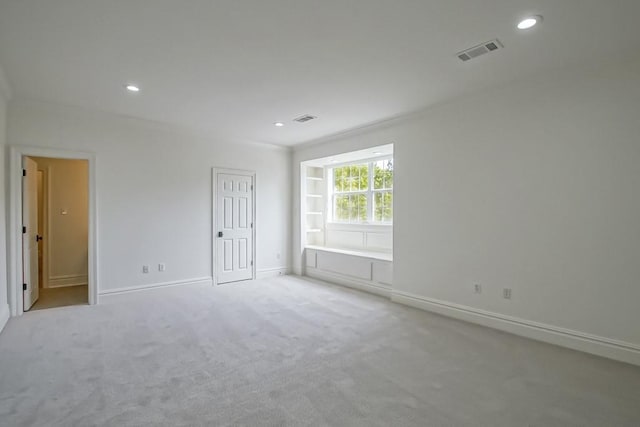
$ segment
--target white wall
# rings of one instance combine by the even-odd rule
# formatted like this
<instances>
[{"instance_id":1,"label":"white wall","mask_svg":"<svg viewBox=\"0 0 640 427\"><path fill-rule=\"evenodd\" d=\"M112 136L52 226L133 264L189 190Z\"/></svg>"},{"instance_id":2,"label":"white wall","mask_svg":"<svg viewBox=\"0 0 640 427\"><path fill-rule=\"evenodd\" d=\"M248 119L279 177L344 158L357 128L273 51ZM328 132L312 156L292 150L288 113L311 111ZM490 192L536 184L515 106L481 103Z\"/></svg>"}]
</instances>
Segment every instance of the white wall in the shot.
<instances>
[{"instance_id":1,"label":"white wall","mask_svg":"<svg viewBox=\"0 0 640 427\"><path fill-rule=\"evenodd\" d=\"M46 215L44 219L47 226L44 231L45 259L47 278L44 280L46 287L52 287L87 284L88 269L89 199L88 188L89 184L88 161L63 159L32 157L37 163L39 170L43 170L46 174L46 193L45 202L47 206L39 207L39 211L44 208Z\"/></svg>"},{"instance_id":2,"label":"white wall","mask_svg":"<svg viewBox=\"0 0 640 427\"><path fill-rule=\"evenodd\" d=\"M330 247L359 250L363 251L391 253L393 248L393 238L392 227L387 225L358 225L350 224L330 223L326 225L326 246Z\"/></svg>"},{"instance_id":3,"label":"white wall","mask_svg":"<svg viewBox=\"0 0 640 427\"><path fill-rule=\"evenodd\" d=\"M615 63L589 68L576 68L510 84L433 108L412 118L391 122L313 146L303 147L294 153L294 175L299 161L395 141L394 248L394 292L512 317L540 323L618 341L640 350L640 261L640 99L640 65ZM294 267L300 264L299 227L294 227ZM513 288L513 300L500 298L504 287ZM473 282L482 283L483 293L479 295L472 292ZM294 199L294 219L300 203Z\"/></svg>"},{"instance_id":4,"label":"white wall","mask_svg":"<svg viewBox=\"0 0 640 427\"><path fill-rule=\"evenodd\" d=\"M6 240L6 218L7 208L5 202L5 196L6 192L5 183L5 171L7 167L5 162L6 140L6 130L7 104L10 97L10 91L4 76L2 68L0 67L0 265L0 331L3 329L9 316L7 281L6 258L7 249Z\"/></svg>"},{"instance_id":5,"label":"white wall","mask_svg":"<svg viewBox=\"0 0 640 427\"><path fill-rule=\"evenodd\" d=\"M234 145L212 140L161 124L72 108L26 102L12 102L8 116L9 144L76 150L96 153L97 168L98 264L99 292L144 285L210 277L212 273L211 184L212 167L219 167L257 170L257 211L257 273L265 270L288 267L290 223L290 152L281 148L253 145ZM152 266L149 274L142 274L143 263ZM158 272L157 264L166 263L166 272Z\"/></svg>"}]
</instances>

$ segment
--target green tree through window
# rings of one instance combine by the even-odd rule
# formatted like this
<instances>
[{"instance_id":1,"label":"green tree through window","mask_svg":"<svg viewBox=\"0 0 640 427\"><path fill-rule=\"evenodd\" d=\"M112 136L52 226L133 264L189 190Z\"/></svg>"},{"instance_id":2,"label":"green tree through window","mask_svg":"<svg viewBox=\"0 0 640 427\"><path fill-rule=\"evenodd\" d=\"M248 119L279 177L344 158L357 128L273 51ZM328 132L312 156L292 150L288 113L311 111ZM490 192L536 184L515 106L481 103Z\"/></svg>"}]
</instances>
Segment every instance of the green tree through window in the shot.
<instances>
[{"instance_id":1,"label":"green tree through window","mask_svg":"<svg viewBox=\"0 0 640 427\"><path fill-rule=\"evenodd\" d=\"M373 195L374 203L374 211L373 213L375 222L391 222L393 217L393 163L391 159L374 162L374 191Z\"/></svg>"},{"instance_id":2,"label":"green tree through window","mask_svg":"<svg viewBox=\"0 0 640 427\"><path fill-rule=\"evenodd\" d=\"M337 222L356 223L366 223L370 222L387 223L392 222L393 210L393 163L391 158L362 164L354 164L333 168L332 173L333 183L332 188L333 220Z\"/></svg>"}]
</instances>

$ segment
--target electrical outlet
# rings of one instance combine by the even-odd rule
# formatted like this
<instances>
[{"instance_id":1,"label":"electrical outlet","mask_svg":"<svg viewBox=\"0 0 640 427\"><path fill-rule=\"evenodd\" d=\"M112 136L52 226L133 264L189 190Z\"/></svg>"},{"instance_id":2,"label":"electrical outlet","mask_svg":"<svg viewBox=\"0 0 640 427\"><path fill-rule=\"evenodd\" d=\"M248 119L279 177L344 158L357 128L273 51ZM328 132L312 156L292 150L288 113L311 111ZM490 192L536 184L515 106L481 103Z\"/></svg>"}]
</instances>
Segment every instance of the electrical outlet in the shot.
<instances>
[{"instance_id":1,"label":"electrical outlet","mask_svg":"<svg viewBox=\"0 0 640 427\"><path fill-rule=\"evenodd\" d=\"M165 271L166 267L164 263L159 263L158 266L158 271L163 272Z\"/></svg>"},{"instance_id":2,"label":"electrical outlet","mask_svg":"<svg viewBox=\"0 0 640 427\"><path fill-rule=\"evenodd\" d=\"M143 265L142 268L142 272L146 274L147 273L149 273L149 266L147 265Z\"/></svg>"},{"instance_id":3,"label":"electrical outlet","mask_svg":"<svg viewBox=\"0 0 640 427\"><path fill-rule=\"evenodd\" d=\"M506 299L511 299L512 297L512 289L510 288L504 288L503 291L503 298Z\"/></svg>"},{"instance_id":4,"label":"electrical outlet","mask_svg":"<svg viewBox=\"0 0 640 427\"><path fill-rule=\"evenodd\" d=\"M481 284L477 283L475 284L474 285L474 292L478 294L482 293L482 288Z\"/></svg>"}]
</instances>

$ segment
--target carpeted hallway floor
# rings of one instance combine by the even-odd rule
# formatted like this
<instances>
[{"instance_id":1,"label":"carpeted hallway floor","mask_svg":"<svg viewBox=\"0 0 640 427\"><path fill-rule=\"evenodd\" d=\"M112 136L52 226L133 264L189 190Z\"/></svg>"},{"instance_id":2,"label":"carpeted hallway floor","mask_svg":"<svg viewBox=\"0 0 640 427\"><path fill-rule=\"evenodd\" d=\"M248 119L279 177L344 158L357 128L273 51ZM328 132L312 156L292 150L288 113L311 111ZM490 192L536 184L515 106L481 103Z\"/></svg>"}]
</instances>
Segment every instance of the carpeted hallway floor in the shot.
<instances>
[{"instance_id":1,"label":"carpeted hallway floor","mask_svg":"<svg viewBox=\"0 0 640 427\"><path fill-rule=\"evenodd\" d=\"M31 312L10 321L0 336L0 426L224 426L639 426L640 418L640 368L533 341L401 306L371 295L290 276L280 278L210 287L205 285L174 287L102 298L99 306L76 306Z\"/></svg>"},{"instance_id":2,"label":"carpeted hallway floor","mask_svg":"<svg viewBox=\"0 0 640 427\"><path fill-rule=\"evenodd\" d=\"M84 305L88 304L88 285L77 286L54 288L41 288L39 298L31 308L30 311L75 305Z\"/></svg>"}]
</instances>

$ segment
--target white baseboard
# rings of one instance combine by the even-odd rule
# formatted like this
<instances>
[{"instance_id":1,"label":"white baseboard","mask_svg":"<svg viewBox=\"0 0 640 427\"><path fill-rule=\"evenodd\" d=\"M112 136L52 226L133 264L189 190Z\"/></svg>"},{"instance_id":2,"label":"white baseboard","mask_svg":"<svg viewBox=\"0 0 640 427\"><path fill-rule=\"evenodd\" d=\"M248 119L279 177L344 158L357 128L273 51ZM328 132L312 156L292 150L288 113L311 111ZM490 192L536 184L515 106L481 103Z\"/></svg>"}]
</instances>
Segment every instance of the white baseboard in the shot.
<instances>
[{"instance_id":1,"label":"white baseboard","mask_svg":"<svg viewBox=\"0 0 640 427\"><path fill-rule=\"evenodd\" d=\"M7 304L2 304L4 305L0 305L0 331L1 333L9 319L10 315L9 305Z\"/></svg>"},{"instance_id":2,"label":"white baseboard","mask_svg":"<svg viewBox=\"0 0 640 427\"><path fill-rule=\"evenodd\" d=\"M77 282L65 284L58 284L54 285L48 284L50 285L46 287L48 288L62 288L66 287L83 286L87 286L88 284L88 280L83 281L85 282Z\"/></svg>"},{"instance_id":3,"label":"white baseboard","mask_svg":"<svg viewBox=\"0 0 640 427\"><path fill-rule=\"evenodd\" d=\"M576 331L483 310L471 307L434 299L396 290L392 295L392 301L424 310L500 330L532 339L537 340L636 365L640 365L640 345Z\"/></svg>"},{"instance_id":4,"label":"white baseboard","mask_svg":"<svg viewBox=\"0 0 640 427\"><path fill-rule=\"evenodd\" d=\"M307 276L340 285L390 298L392 290L390 286L380 284L357 279L312 268L306 268L306 274Z\"/></svg>"},{"instance_id":5,"label":"white baseboard","mask_svg":"<svg viewBox=\"0 0 640 427\"><path fill-rule=\"evenodd\" d=\"M262 279L280 276L290 274L290 270L286 267L276 267L278 268L262 269L256 271L256 279Z\"/></svg>"},{"instance_id":6,"label":"white baseboard","mask_svg":"<svg viewBox=\"0 0 640 427\"><path fill-rule=\"evenodd\" d=\"M88 284L88 277L85 273L84 275L65 275L49 277L47 281L47 288L56 288L73 286L86 285Z\"/></svg>"},{"instance_id":7,"label":"white baseboard","mask_svg":"<svg viewBox=\"0 0 640 427\"><path fill-rule=\"evenodd\" d=\"M198 284L212 284L212 277L205 277L181 280L177 281L164 282L151 284L141 285L111 289L103 290L99 290L99 295L103 296L148 290L165 287Z\"/></svg>"}]
</instances>

